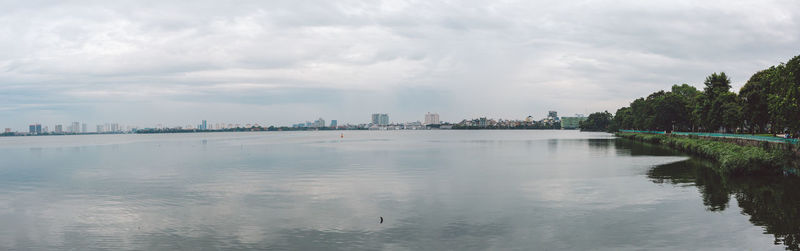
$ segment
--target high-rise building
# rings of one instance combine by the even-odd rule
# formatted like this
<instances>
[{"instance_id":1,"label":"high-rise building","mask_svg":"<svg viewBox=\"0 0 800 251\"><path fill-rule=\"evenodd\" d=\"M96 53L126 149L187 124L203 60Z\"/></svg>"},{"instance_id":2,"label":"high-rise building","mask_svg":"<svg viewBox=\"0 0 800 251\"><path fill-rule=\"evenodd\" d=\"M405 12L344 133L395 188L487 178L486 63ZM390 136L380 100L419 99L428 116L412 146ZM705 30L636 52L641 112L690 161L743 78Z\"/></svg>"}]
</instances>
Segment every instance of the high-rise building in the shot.
<instances>
[{"instance_id":1,"label":"high-rise building","mask_svg":"<svg viewBox=\"0 0 800 251\"><path fill-rule=\"evenodd\" d=\"M318 128L325 127L325 120L323 118L319 118L319 119L314 121L313 126L314 127Z\"/></svg>"},{"instance_id":2,"label":"high-rise building","mask_svg":"<svg viewBox=\"0 0 800 251\"><path fill-rule=\"evenodd\" d=\"M63 125L59 124L55 125L54 132L56 133L60 133L58 134L64 133L63 129Z\"/></svg>"},{"instance_id":3,"label":"high-rise building","mask_svg":"<svg viewBox=\"0 0 800 251\"><path fill-rule=\"evenodd\" d=\"M331 128L335 128L333 129L337 128L338 124L337 126L337 120L331 120L330 127Z\"/></svg>"},{"instance_id":4,"label":"high-rise building","mask_svg":"<svg viewBox=\"0 0 800 251\"><path fill-rule=\"evenodd\" d=\"M381 120L380 118L381 125L387 125L391 122L389 122L389 118L388 114L381 114Z\"/></svg>"},{"instance_id":5,"label":"high-rise building","mask_svg":"<svg viewBox=\"0 0 800 251\"><path fill-rule=\"evenodd\" d=\"M557 114L557 111L549 111L548 114L548 119L555 120L559 120L559 118Z\"/></svg>"},{"instance_id":6,"label":"high-rise building","mask_svg":"<svg viewBox=\"0 0 800 251\"><path fill-rule=\"evenodd\" d=\"M11 130L13 129L9 128L5 128L5 131L3 132L7 133L11 133Z\"/></svg>"},{"instance_id":7,"label":"high-rise building","mask_svg":"<svg viewBox=\"0 0 800 251\"><path fill-rule=\"evenodd\" d=\"M424 125L439 125L440 123L439 114L435 113L430 113L428 112L425 116L425 121Z\"/></svg>"},{"instance_id":8,"label":"high-rise building","mask_svg":"<svg viewBox=\"0 0 800 251\"><path fill-rule=\"evenodd\" d=\"M380 118L380 114L374 113L376 114L372 114L371 119L373 125L378 125L379 123Z\"/></svg>"},{"instance_id":9,"label":"high-rise building","mask_svg":"<svg viewBox=\"0 0 800 251\"><path fill-rule=\"evenodd\" d=\"M87 130L87 125L86 123L82 123L81 126L81 133L85 133L89 132Z\"/></svg>"},{"instance_id":10,"label":"high-rise building","mask_svg":"<svg viewBox=\"0 0 800 251\"><path fill-rule=\"evenodd\" d=\"M104 131L104 125L96 125L96 132L99 133L103 133Z\"/></svg>"},{"instance_id":11,"label":"high-rise building","mask_svg":"<svg viewBox=\"0 0 800 251\"><path fill-rule=\"evenodd\" d=\"M389 119L388 114L379 114L375 113L377 114L372 114L372 124L375 125L385 126L389 124Z\"/></svg>"},{"instance_id":12,"label":"high-rise building","mask_svg":"<svg viewBox=\"0 0 800 251\"><path fill-rule=\"evenodd\" d=\"M562 117L561 120L561 128L564 129L578 129L580 125L581 122L586 120L587 118L577 113L575 117Z\"/></svg>"},{"instance_id":13,"label":"high-rise building","mask_svg":"<svg viewBox=\"0 0 800 251\"><path fill-rule=\"evenodd\" d=\"M480 117L479 120L479 126L482 127L487 127L487 118L485 117Z\"/></svg>"},{"instance_id":14,"label":"high-rise building","mask_svg":"<svg viewBox=\"0 0 800 251\"><path fill-rule=\"evenodd\" d=\"M42 128L41 124L33 124L29 125L29 133L32 134L41 134L42 132Z\"/></svg>"},{"instance_id":15,"label":"high-rise building","mask_svg":"<svg viewBox=\"0 0 800 251\"><path fill-rule=\"evenodd\" d=\"M202 120L202 124L200 128L202 130L206 130L208 129L207 122L206 120Z\"/></svg>"},{"instance_id":16,"label":"high-rise building","mask_svg":"<svg viewBox=\"0 0 800 251\"><path fill-rule=\"evenodd\" d=\"M70 129L70 132L73 133L79 133L80 131L80 123L78 122L72 122Z\"/></svg>"}]
</instances>

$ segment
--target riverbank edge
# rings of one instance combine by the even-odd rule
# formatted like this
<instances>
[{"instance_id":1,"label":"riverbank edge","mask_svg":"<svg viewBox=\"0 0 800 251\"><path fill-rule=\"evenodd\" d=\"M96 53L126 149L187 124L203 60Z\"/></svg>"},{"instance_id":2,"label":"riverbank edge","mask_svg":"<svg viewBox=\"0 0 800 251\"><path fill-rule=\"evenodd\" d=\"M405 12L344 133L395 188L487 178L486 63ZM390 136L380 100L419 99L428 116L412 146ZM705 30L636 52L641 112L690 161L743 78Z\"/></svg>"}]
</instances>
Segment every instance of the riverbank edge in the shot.
<instances>
[{"instance_id":1,"label":"riverbank edge","mask_svg":"<svg viewBox=\"0 0 800 251\"><path fill-rule=\"evenodd\" d=\"M790 174L797 175L800 168L796 146L788 144L771 144L767 142L760 142L756 144L749 142L745 144L740 141L728 141L707 139L695 136L634 133L616 132L615 136L631 140L661 145L686 153L718 162L714 169L722 174L731 175L741 175L766 173L775 174Z\"/></svg>"}]
</instances>

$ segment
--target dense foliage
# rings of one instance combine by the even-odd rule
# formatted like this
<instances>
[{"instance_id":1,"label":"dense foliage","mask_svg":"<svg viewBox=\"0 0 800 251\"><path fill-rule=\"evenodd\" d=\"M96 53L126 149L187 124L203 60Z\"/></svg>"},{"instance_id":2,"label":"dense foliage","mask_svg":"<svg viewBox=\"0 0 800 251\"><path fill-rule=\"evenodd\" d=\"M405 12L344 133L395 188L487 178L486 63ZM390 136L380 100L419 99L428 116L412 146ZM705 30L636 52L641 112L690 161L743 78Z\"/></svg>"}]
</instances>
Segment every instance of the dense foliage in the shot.
<instances>
[{"instance_id":1,"label":"dense foliage","mask_svg":"<svg viewBox=\"0 0 800 251\"><path fill-rule=\"evenodd\" d=\"M786 160L786 152L781 149L770 149L765 147L747 146L741 146L736 144L718 141L708 140L697 138L655 134L619 133L616 135L626 138L646 142L664 145L681 151L699 155L703 157L715 160L719 162L718 168L721 173L746 173L759 171L763 171L764 169L779 170Z\"/></svg>"},{"instance_id":2,"label":"dense foliage","mask_svg":"<svg viewBox=\"0 0 800 251\"><path fill-rule=\"evenodd\" d=\"M585 121L581 121L579 126L581 131L609 131L609 127L612 123L613 115L607 111L603 112L598 112L590 114Z\"/></svg>"},{"instance_id":3,"label":"dense foliage","mask_svg":"<svg viewBox=\"0 0 800 251\"><path fill-rule=\"evenodd\" d=\"M725 73L714 73L705 78L703 91L686 84L672 86L670 91L659 91L633 101L629 107L622 107L616 111L610 128L665 131L678 130L682 131L772 133L790 132L796 135L800 130L800 56L796 56L787 62L755 73L740 90L738 94L731 92L731 81Z\"/></svg>"}]
</instances>

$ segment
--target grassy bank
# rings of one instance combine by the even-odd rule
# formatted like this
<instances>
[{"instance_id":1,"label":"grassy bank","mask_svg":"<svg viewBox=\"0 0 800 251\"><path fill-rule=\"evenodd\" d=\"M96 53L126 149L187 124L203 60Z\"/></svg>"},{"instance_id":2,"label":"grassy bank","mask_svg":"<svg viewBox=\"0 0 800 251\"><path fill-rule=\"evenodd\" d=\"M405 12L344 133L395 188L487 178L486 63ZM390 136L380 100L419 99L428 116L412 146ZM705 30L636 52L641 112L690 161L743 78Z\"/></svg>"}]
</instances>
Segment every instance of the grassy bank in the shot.
<instances>
[{"instance_id":1,"label":"grassy bank","mask_svg":"<svg viewBox=\"0 0 800 251\"><path fill-rule=\"evenodd\" d=\"M616 133L617 136L633 140L662 145L681 151L719 162L717 167L718 171L724 174L739 174L769 172L779 173L791 166L795 163L794 154L790 151L771 147L767 144L760 146L742 146L728 142L709 140L693 137L632 133Z\"/></svg>"}]
</instances>

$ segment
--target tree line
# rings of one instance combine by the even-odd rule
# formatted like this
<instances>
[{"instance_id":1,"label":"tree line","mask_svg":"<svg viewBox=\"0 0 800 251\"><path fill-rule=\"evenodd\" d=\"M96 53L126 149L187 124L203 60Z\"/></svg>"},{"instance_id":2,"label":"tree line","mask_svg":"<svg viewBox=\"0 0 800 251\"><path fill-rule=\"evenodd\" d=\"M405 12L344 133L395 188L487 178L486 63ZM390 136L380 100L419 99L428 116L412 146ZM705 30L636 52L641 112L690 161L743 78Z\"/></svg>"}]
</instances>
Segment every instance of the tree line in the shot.
<instances>
[{"instance_id":1,"label":"tree line","mask_svg":"<svg viewBox=\"0 0 800 251\"><path fill-rule=\"evenodd\" d=\"M716 132L737 133L790 133L797 135L800 131L800 56L796 56L787 62L759 71L753 75L737 93L731 91L730 79L724 72L712 74L705 78L703 91L687 84L675 85L668 91L662 90L635 100L626 107L619 108L612 117L607 111L592 114L581 125L581 130L600 130L615 131L619 129L670 131Z\"/></svg>"}]
</instances>

